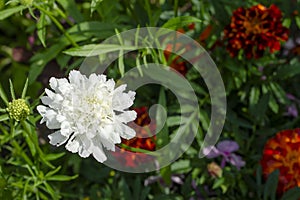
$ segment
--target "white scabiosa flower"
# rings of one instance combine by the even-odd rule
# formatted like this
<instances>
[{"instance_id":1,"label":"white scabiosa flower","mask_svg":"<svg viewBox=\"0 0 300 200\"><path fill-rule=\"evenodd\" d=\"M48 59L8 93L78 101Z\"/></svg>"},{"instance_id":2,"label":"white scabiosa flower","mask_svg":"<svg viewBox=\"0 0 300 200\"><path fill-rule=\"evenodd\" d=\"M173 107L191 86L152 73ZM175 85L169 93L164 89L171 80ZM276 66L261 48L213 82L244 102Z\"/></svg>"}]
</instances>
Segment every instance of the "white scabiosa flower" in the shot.
<instances>
[{"instance_id":1,"label":"white scabiosa flower","mask_svg":"<svg viewBox=\"0 0 300 200\"><path fill-rule=\"evenodd\" d=\"M102 147L115 152L115 144L120 143L122 138L129 139L135 137L135 131L126 125L128 122L133 121L136 117L136 112L127 110L133 103L135 92L130 91L125 94L126 84L115 88L115 81L111 79L107 80L105 75L100 75L92 74L88 77L82 74L78 71L72 70L69 75L68 80L64 78L58 79L52 77L50 80L50 87L54 90L44 89L47 95L41 98L43 105L38 105L37 110L43 116L41 123L46 122L46 126L50 129L57 129L57 131L49 135L50 144L58 146L66 143L65 148L74 153L78 152L81 157L88 157L91 153L98 162L103 162L107 159Z\"/></svg>"}]
</instances>

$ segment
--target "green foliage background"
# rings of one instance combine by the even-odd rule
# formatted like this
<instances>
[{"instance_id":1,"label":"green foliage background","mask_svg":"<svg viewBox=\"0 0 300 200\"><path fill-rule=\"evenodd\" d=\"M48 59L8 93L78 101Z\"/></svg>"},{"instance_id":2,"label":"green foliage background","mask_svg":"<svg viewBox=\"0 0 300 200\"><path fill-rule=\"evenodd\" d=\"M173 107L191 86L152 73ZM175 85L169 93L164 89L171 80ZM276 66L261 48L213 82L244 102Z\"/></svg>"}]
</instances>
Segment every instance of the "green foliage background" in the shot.
<instances>
[{"instance_id":1,"label":"green foliage background","mask_svg":"<svg viewBox=\"0 0 300 200\"><path fill-rule=\"evenodd\" d=\"M3 100L0 104L1 112L0 125L0 199L140 199L200 199L199 192L203 199L280 199L275 194L279 171L275 171L266 182L262 177L259 163L265 142L278 131L299 127L299 117L294 118L285 116L286 107L293 103L286 97L287 92L300 98L299 81L300 66L299 57L290 54L283 56L283 50L274 54L268 52L260 59L245 59L242 53L237 58L230 58L222 39L224 27L229 24L232 12L239 7L249 7L260 3L266 6L276 4L283 13L284 25L290 29L290 38L300 37L300 15L294 12L300 10L300 0L283 1L279 0L270 1L190 0L186 1L176 0L94 0L90 1L60 0L16 0L8 1L0 0L0 82L3 87L0 96L11 101L12 86L8 79L12 80L15 96L20 97L28 77L27 99L32 112L26 121L18 122L10 119L5 110L7 106ZM48 144L47 136L50 132L39 124L40 117L35 109L43 89L47 86L49 77L53 76L60 77L64 76L72 69L78 68L86 55L84 50L119 32L139 27L165 27L175 30L187 27L191 23L195 24L195 30L189 30L186 34L196 39L209 24L213 27L213 31L205 40L204 47L210 54L220 71L226 88L228 107L226 122L221 138L235 140L240 146L239 153L247 163L239 172L234 166L226 166L223 170L222 178L212 178L207 171L207 165L211 160L198 158L198 152L209 123L210 109L209 95L200 75L190 68L186 77L194 88L201 106L200 124L195 141L185 154L178 160L169 166L157 172L142 174L130 174L116 171L96 162L93 158L83 159L77 155L65 151L63 147L55 148ZM155 92L149 88L145 87L137 92L142 99L137 101L135 106L149 106L158 101L163 102L168 109L168 117L166 131L169 136L175 133L178 122L178 108L172 105L177 104L171 93L163 88L158 88L161 92ZM107 71L108 77L118 79L137 62L142 63L146 60L164 62L158 58L157 52L141 50L135 60L118 60ZM294 188L285 194L281 199L298 199L300 195L299 188ZM160 176L164 183L159 181L144 187L144 181L150 176ZM183 184L171 183L171 176L182 175ZM223 42L223 44L215 47L216 42ZM265 67L262 72L258 67Z\"/></svg>"}]
</instances>

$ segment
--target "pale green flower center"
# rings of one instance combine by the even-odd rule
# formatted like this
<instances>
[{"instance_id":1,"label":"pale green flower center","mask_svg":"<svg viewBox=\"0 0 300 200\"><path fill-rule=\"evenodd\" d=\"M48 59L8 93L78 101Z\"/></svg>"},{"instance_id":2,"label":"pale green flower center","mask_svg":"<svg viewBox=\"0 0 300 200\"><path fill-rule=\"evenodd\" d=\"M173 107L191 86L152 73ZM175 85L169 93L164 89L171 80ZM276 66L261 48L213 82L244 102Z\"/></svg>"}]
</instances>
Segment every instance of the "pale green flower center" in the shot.
<instances>
[{"instance_id":1,"label":"pale green flower center","mask_svg":"<svg viewBox=\"0 0 300 200\"><path fill-rule=\"evenodd\" d=\"M24 99L19 99L15 100L12 100L14 101L10 102L8 107L7 110L11 118L15 119L16 121L20 121L25 120L28 115L29 115L30 111L29 107Z\"/></svg>"},{"instance_id":2,"label":"pale green flower center","mask_svg":"<svg viewBox=\"0 0 300 200\"><path fill-rule=\"evenodd\" d=\"M86 98L86 102L91 105L95 105L96 104L101 105L102 103L102 101L95 96L91 96L91 97Z\"/></svg>"}]
</instances>

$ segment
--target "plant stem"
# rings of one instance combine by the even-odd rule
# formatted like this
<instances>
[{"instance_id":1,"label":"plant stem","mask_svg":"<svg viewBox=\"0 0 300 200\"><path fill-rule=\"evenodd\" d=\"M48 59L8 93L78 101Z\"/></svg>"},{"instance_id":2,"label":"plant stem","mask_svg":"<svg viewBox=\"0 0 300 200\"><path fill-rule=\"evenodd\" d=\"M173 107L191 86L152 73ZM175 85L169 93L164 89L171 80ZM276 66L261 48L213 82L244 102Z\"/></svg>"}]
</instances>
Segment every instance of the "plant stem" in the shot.
<instances>
[{"instance_id":1,"label":"plant stem","mask_svg":"<svg viewBox=\"0 0 300 200\"><path fill-rule=\"evenodd\" d=\"M34 4L34 6L38 9L43 12L50 17L50 18L58 28L65 36L70 42L74 47L78 47L78 45L71 37L68 32L66 32L64 28L57 20L52 14L52 13L42 7L38 5Z\"/></svg>"}]
</instances>

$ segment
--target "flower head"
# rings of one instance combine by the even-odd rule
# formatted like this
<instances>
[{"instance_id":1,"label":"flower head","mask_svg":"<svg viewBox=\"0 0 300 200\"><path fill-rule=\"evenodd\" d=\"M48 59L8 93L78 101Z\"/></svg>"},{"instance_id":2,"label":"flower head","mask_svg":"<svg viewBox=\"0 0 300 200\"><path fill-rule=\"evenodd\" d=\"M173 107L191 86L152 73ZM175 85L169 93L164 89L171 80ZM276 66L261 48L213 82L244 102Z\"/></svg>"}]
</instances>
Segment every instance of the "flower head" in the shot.
<instances>
[{"instance_id":1,"label":"flower head","mask_svg":"<svg viewBox=\"0 0 300 200\"><path fill-rule=\"evenodd\" d=\"M28 105L24 99L16 99L9 103L7 110L9 114L9 116L17 121L20 121L25 120L30 113L30 109Z\"/></svg>"},{"instance_id":2,"label":"flower head","mask_svg":"<svg viewBox=\"0 0 300 200\"><path fill-rule=\"evenodd\" d=\"M227 49L232 57L237 56L238 52L243 49L247 58L258 58L262 56L267 47L269 48L271 53L272 53L280 49L280 41L286 41L288 38L288 28L283 27L281 17L282 19L282 14L278 7L272 5L268 8L260 4L247 9L243 8L239 8L233 12L230 25L227 26L224 31L225 36L228 40L228 44Z\"/></svg>"},{"instance_id":3,"label":"flower head","mask_svg":"<svg viewBox=\"0 0 300 200\"><path fill-rule=\"evenodd\" d=\"M238 151L237 150L239 149L239 145L234 141L229 140L225 140L220 142L217 144L217 147L211 146L207 147L203 149L203 153L205 154L207 158L214 158L220 156L224 157L223 158L221 164L221 168L225 167L226 162L228 162L235 166L239 169L243 166L245 165L245 163L240 156L239 156L232 152Z\"/></svg>"},{"instance_id":4,"label":"flower head","mask_svg":"<svg viewBox=\"0 0 300 200\"><path fill-rule=\"evenodd\" d=\"M223 170L222 169L219 165L214 162L211 163L207 165L207 169L209 173L212 177L218 177L218 178L222 177Z\"/></svg>"},{"instance_id":5,"label":"flower head","mask_svg":"<svg viewBox=\"0 0 300 200\"><path fill-rule=\"evenodd\" d=\"M277 193L282 193L287 190L296 186L300 187L300 171L299 173L300 165L300 156L299 158L300 150L300 129L298 128L293 130L288 130L282 131L276 134L273 138L269 139L265 145L263 152L263 156L261 162L262 167L264 176L266 177L275 170L279 169L280 174L279 177L279 181L277 189Z\"/></svg>"},{"instance_id":6,"label":"flower head","mask_svg":"<svg viewBox=\"0 0 300 200\"><path fill-rule=\"evenodd\" d=\"M124 144L129 147L132 147L137 149L141 149L149 151L155 151L156 147L156 136L152 133L155 133L156 126L154 122L150 123L151 121L147 111L147 107L140 107L138 108L134 108L134 109L137 113L137 117L135 121L134 122L139 126L135 128L136 133L136 137L133 138L129 140L125 139L122 139L122 144ZM134 153L136 154L126 154L125 152L130 150L123 148L118 152L117 150L113 155L121 162L126 166L130 167L134 167L138 165L139 163L144 162L148 159L150 159L151 156L147 154L136 152Z\"/></svg>"},{"instance_id":7,"label":"flower head","mask_svg":"<svg viewBox=\"0 0 300 200\"><path fill-rule=\"evenodd\" d=\"M47 106L41 105L36 108L42 116L41 123L46 122L46 126L50 129L59 129L55 132L48 136L50 140L50 144L58 146L66 143L66 149L74 153L78 152L81 157L88 157L91 153L97 161L104 162L106 158L103 148L114 151L116 144L121 142L121 137L128 139L135 137L135 131L125 124L136 119L136 112L127 110L133 103L135 92L130 91L127 93L124 92L126 85L121 85L115 89L115 82L111 79L107 80L105 75L100 75L92 74L88 77L82 74L78 71L72 70L69 75L68 80L64 78L62 79L50 78L50 87L54 90L45 89L47 96L42 97L42 103Z\"/></svg>"}]
</instances>

